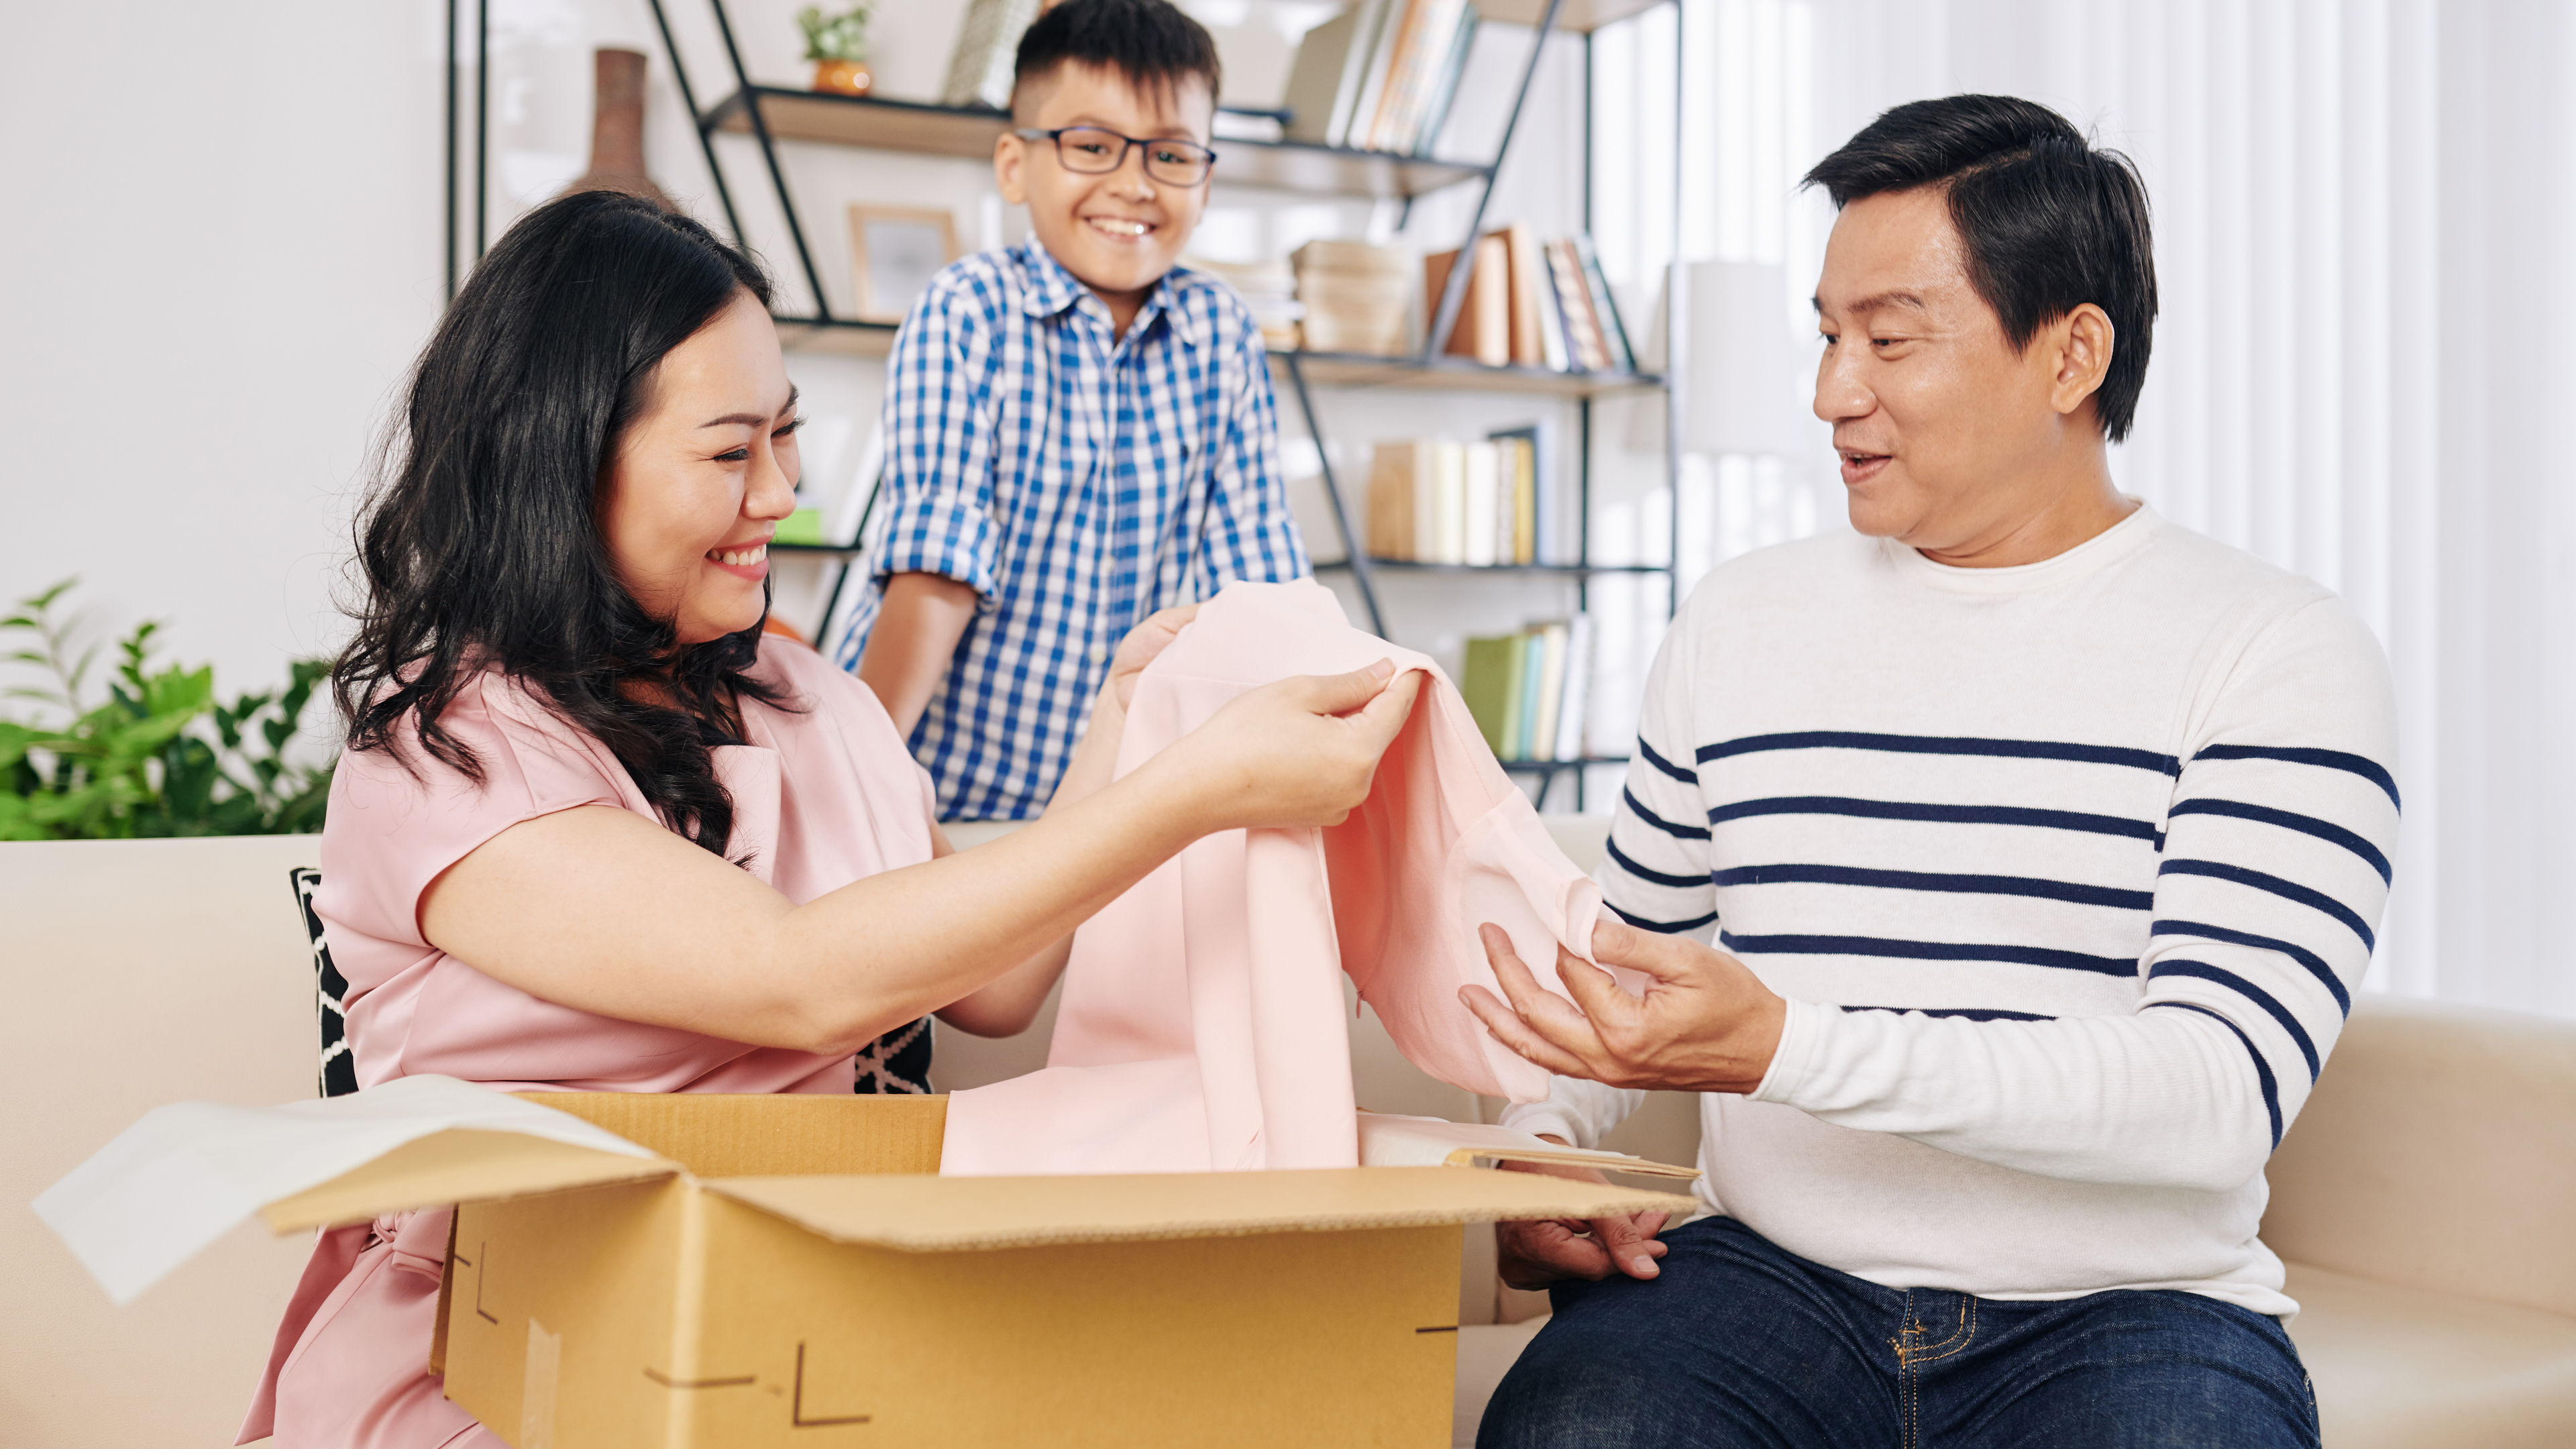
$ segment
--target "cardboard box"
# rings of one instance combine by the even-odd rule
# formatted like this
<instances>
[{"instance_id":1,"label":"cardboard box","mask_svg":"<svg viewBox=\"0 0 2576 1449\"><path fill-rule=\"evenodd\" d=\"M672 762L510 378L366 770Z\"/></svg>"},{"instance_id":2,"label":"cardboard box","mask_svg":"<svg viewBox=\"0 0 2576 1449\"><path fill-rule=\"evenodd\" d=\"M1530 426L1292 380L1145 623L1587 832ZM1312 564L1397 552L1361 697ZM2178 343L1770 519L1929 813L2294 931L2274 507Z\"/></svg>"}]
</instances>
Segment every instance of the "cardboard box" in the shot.
<instances>
[{"instance_id":1,"label":"cardboard box","mask_svg":"<svg viewBox=\"0 0 2576 1449\"><path fill-rule=\"evenodd\" d=\"M432 1131L260 1210L280 1232L357 1220L400 1208L459 1202L436 1350L449 1395L518 1449L745 1449L749 1446L1439 1446L1448 1444L1463 1223L1690 1208L1686 1197L1458 1165L1123 1177L939 1178L945 1098L587 1094L530 1096L649 1151L649 1156L470 1127ZM1487 1160L1509 1149L1459 1148L1450 1160Z\"/></svg>"}]
</instances>

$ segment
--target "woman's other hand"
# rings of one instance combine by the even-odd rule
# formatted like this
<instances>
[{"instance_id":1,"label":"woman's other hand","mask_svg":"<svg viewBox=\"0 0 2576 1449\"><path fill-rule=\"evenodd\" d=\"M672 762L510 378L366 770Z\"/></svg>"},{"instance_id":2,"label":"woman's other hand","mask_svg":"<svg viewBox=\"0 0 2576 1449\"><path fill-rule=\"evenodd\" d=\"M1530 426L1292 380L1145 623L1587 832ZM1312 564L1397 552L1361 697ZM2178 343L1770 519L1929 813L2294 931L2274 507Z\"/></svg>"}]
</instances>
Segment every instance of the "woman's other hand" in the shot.
<instances>
[{"instance_id":1,"label":"woman's other hand","mask_svg":"<svg viewBox=\"0 0 2576 1449\"><path fill-rule=\"evenodd\" d=\"M1119 645L1111 662L1107 685L1121 710L1131 706L1141 671L1173 642L1181 628L1194 620L1199 606L1194 603L1156 612L1130 630Z\"/></svg>"},{"instance_id":2,"label":"woman's other hand","mask_svg":"<svg viewBox=\"0 0 2576 1449\"><path fill-rule=\"evenodd\" d=\"M1422 682L1420 671L1397 671L1391 661L1341 675L1291 677L1244 693L1152 762L1176 773L1179 785L1200 808L1204 832L1251 827L1337 825L1368 796L1379 759L1405 723Z\"/></svg>"}]
</instances>

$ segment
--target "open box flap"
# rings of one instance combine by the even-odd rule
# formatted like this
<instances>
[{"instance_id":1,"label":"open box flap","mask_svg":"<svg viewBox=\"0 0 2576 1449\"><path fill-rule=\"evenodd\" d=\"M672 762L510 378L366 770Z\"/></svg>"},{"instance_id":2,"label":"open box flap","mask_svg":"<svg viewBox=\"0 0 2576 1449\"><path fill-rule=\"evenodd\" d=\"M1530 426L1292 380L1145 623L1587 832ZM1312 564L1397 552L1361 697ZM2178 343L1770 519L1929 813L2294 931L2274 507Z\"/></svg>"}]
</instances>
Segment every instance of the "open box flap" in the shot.
<instances>
[{"instance_id":1,"label":"open box flap","mask_svg":"<svg viewBox=\"0 0 2576 1449\"><path fill-rule=\"evenodd\" d=\"M241 1220L257 1212L277 1231L364 1220L384 1212L677 1173L677 1166L577 1117L450 1078L428 1075L401 1078L353 1095L268 1108L185 1102L152 1111L37 1198L33 1206L118 1304L129 1301Z\"/></svg>"},{"instance_id":2,"label":"open box flap","mask_svg":"<svg viewBox=\"0 0 2576 1449\"><path fill-rule=\"evenodd\" d=\"M1298 1231L1340 1230L1694 1210L1691 1198L1544 1175L1436 1166L1141 1175L1080 1175L1037 1177L833 1176L728 1178L704 1181L705 1188L786 1219L832 1240L916 1251L983 1249Z\"/></svg>"},{"instance_id":3,"label":"open box flap","mask_svg":"<svg viewBox=\"0 0 2576 1449\"><path fill-rule=\"evenodd\" d=\"M1699 1178L1699 1171L1613 1151L1564 1147L1504 1126L1458 1123L1439 1118L1362 1112L1358 1116L1361 1161L1364 1166L1474 1166L1505 1161L1590 1167L1601 1171L1686 1180Z\"/></svg>"}]
</instances>

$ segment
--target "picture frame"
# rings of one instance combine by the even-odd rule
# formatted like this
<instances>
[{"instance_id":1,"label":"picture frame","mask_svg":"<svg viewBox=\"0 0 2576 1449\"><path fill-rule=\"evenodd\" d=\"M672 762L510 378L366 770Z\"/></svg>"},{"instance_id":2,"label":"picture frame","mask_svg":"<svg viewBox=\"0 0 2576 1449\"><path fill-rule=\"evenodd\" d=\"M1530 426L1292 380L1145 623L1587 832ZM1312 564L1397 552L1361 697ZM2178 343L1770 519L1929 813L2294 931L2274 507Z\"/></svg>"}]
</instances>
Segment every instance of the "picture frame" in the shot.
<instances>
[{"instance_id":1,"label":"picture frame","mask_svg":"<svg viewBox=\"0 0 2576 1449\"><path fill-rule=\"evenodd\" d=\"M877 323L900 323L938 271L961 256L953 212L939 208L852 204L849 209L853 282L858 320Z\"/></svg>"}]
</instances>

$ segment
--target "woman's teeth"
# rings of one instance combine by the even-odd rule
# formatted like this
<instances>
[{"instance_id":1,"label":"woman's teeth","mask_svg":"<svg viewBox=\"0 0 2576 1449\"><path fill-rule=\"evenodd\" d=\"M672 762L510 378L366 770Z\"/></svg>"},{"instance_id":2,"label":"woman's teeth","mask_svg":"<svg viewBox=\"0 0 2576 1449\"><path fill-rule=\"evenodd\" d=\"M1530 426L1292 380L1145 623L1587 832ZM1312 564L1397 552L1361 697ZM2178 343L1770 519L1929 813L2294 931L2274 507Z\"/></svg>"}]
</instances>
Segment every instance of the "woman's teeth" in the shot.
<instances>
[{"instance_id":1,"label":"woman's teeth","mask_svg":"<svg viewBox=\"0 0 2576 1449\"><path fill-rule=\"evenodd\" d=\"M710 550L706 556L725 565L748 566L765 561L767 549L764 544L745 549L731 550Z\"/></svg>"}]
</instances>

